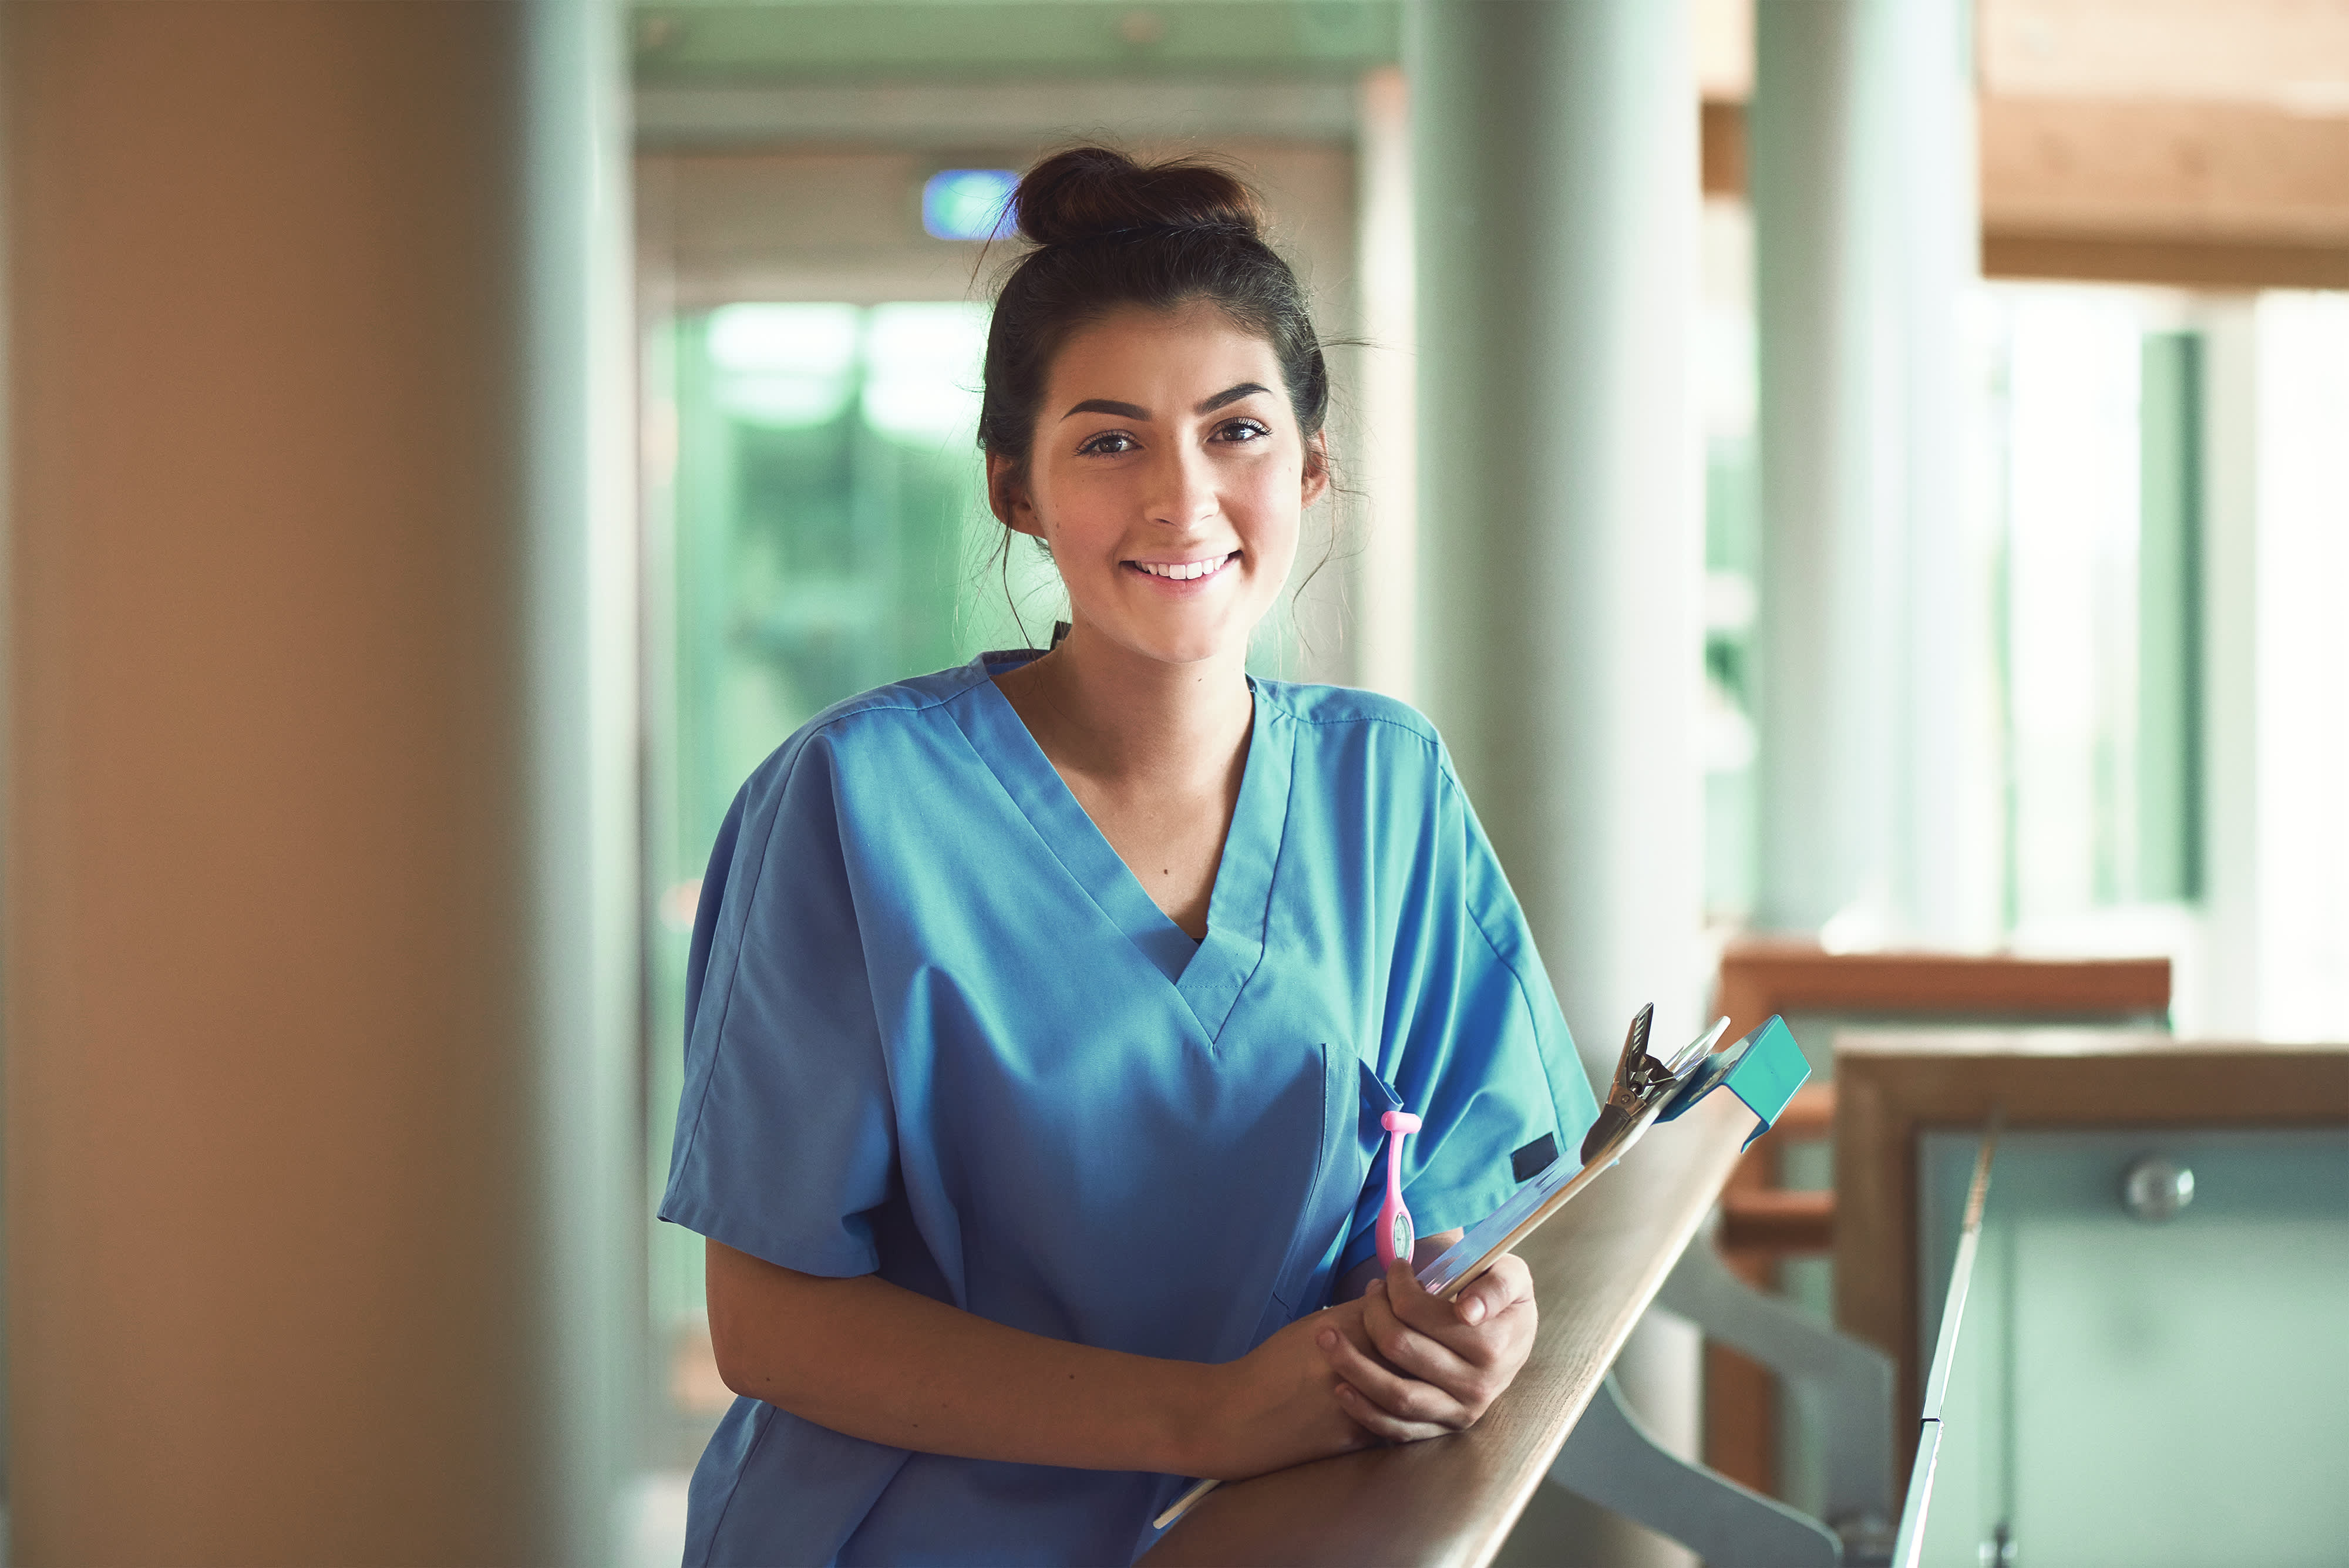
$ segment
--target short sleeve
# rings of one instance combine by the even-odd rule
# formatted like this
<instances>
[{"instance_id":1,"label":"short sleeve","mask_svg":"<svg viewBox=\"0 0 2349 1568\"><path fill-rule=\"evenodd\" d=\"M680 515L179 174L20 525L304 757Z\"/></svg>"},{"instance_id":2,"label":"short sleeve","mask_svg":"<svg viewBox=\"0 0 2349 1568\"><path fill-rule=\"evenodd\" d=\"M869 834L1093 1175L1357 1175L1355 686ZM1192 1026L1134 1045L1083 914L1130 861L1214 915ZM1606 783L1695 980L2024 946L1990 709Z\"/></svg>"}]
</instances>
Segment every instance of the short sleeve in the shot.
<instances>
[{"instance_id":1,"label":"short sleeve","mask_svg":"<svg viewBox=\"0 0 2349 1568\"><path fill-rule=\"evenodd\" d=\"M1404 1195L1419 1234L1432 1235L1478 1222L1554 1158L1571 1158L1596 1115L1595 1098L1516 899L1468 803L1446 766L1438 775L1423 881L1407 904L1389 992L1403 1013L1390 1023L1392 1086L1423 1125L1404 1147ZM1383 1160L1377 1161L1340 1264L1342 1272L1373 1253L1370 1232L1382 1195Z\"/></svg>"},{"instance_id":2,"label":"short sleeve","mask_svg":"<svg viewBox=\"0 0 2349 1568\"><path fill-rule=\"evenodd\" d=\"M878 1266L869 1214L886 1199L896 1166L893 1106L842 842L832 756L820 732L796 738L743 786L721 830L703 887L688 972L685 1081L661 1218L781 1266L827 1277L865 1274Z\"/></svg>"}]
</instances>

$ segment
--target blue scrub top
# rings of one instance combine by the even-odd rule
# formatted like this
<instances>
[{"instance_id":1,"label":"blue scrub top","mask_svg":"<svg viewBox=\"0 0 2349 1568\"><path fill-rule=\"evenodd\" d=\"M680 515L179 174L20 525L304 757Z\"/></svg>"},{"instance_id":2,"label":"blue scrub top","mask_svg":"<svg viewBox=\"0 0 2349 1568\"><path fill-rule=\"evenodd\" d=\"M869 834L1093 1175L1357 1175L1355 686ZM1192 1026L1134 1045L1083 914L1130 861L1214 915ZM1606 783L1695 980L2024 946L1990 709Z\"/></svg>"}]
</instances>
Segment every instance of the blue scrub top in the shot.
<instances>
[{"instance_id":1,"label":"blue scrub top","mask_svg":"<svg viewBox=\"0 0 2349 1568\"><path fill-rule=\"evenodd\" d=\"M787 1268L828 1277L872 1274L1023 1331L1146 1355L1220 1364L1327 1303L1335 1276L1367 1256L1383 1184L1380 1115L1401 1103L1424 1118L1406 1146L1405 1196L1423 1235L1475 1222L1515 1189L1512 1154L1547 1137L1571 1150L1596 1113L1590 1091L1517 905L1429 723L1408 706L1361 691L1256 680L1250 749L1199 944L1161 913L1077 803L990 677L1034 655L1020 652L881 689L833 707L794 735L747 781L719 834L696 922L688 986L687 1073L662 1218ZM1129 1563L1156 1540L1151 1521L1186 1485L1185 1478L970 1460L907 1451L847 1437L746 1397L725 1416L691 1481L687 1563Z\"/></svg>"}]
</instances>

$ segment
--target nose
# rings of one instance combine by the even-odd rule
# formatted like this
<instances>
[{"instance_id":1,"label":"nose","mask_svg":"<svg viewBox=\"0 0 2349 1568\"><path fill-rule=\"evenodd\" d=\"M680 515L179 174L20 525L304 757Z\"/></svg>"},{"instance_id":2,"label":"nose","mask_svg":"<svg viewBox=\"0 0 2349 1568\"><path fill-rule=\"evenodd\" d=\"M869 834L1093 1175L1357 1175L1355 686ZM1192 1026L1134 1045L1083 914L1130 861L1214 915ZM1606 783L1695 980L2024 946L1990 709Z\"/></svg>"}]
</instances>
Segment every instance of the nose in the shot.
<instances>
[{"instance_id":1,"label":"nose","mask_svg":"<svg viewBox=\"0 0 2349 1568\"><path fill-rule=\"evenodd\" d=\"M1145 496L1145 513L1152 521L1185 529L1215 517L1221 508L1206 456L1177 442L1152 472L1152 487Z\"/></svg>"}]
</instances>

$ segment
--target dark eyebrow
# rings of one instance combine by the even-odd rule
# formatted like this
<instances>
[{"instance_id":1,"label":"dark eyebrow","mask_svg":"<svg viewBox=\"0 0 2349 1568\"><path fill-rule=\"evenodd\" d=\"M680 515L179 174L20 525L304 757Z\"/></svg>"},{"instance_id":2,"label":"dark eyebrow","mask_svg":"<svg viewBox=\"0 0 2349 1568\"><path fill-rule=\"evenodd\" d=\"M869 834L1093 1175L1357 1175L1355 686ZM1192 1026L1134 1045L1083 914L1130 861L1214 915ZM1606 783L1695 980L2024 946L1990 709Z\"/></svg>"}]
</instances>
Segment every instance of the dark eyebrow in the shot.
<instances>
[{"instance_id":1,"label":"dark eyebrow","mask_svg":"<svg viewBox=\"0 0 2349 1568\"><path fill-rule=\"evenodd\" d=\"M1216 394L1195 406L1194 414L1204 415L1251 395L1269 393L1269 389L1260 384L1249 382L1237 384Z\"/></svg>"},{"instance_id":2,"label":"dark eyebrow","mask_svg":"<svg viewBox=\"0 0 2349 1568\"><path fill-rule=\"evenodd\" d=\"M1073 406L1062 416L1063 420L1079 413L1094 412L1147 422L1153 417L1138 405L1101 399L1081 400ZM1269 394L1269 389L1260 384L1248 382L1236 385L1210 397L1195 407L1195 415L1204 415L1251 395Z\"/></svg>"}]
</instances>

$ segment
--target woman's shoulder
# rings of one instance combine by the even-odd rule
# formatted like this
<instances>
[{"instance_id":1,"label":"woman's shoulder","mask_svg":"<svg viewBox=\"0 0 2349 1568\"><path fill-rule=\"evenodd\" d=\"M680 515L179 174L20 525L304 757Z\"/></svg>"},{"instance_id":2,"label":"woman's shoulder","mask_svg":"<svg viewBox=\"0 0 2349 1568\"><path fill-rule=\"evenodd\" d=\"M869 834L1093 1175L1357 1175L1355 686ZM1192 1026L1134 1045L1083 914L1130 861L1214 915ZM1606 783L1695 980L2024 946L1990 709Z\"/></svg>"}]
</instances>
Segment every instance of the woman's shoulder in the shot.
<instances>
[{"instance_id":1,"label":"woman's shoulder","mask_svg":"<svg viewBox=\"0 0 2349 1568\"><path fill-rule=\"evenodd\" d=\"M1431 778L1448 776L1451 767L1433 723L1410 703L1377 691L1342 686L1257 680L1256 689L1273 710L1298 723L1300 745L1332 753L1356 755L1371 766L1425 774Z\"/></svg>"},{"instance_id":2,"label":"woman's shoulder","mask_svg":"<svg viewBox=\"0 0 2349 1568\"><path fill-rule=\"evenodd\" d=\"M952 708L988 679L982 662L974 662L894 682L836 701L812 717L774 749L746 780L745 793L753 796L787 789L794 778L812 767L833 776L901 768L959 733Z\"/></svg>"}]
</instances>

